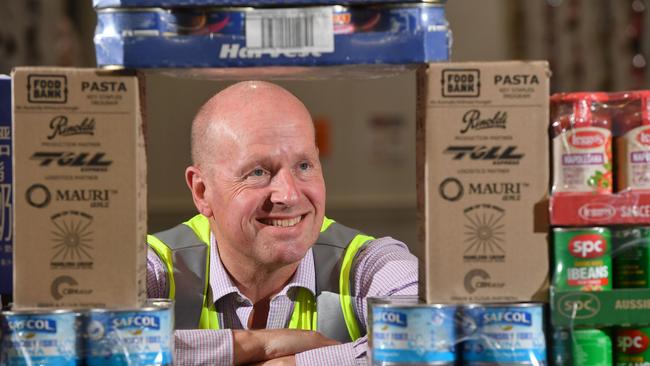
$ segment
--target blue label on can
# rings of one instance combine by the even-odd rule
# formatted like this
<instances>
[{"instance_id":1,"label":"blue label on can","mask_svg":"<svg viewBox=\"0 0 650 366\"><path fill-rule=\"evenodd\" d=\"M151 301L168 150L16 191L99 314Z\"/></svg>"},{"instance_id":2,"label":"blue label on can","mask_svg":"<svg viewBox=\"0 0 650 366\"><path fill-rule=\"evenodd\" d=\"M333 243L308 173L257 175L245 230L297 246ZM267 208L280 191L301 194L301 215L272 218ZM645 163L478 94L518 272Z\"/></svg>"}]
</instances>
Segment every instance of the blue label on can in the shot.
<instances>
[{"instance_id":1,"label":"blue label on can","mask_svg":"<svg viewBox=\"0 0 650 366\"><path fill-rule=\"evenodd\" d=\"M1 323L2 333L0 359L0 364L10 366L35 365L44 365L67 366L79 365L81 361L80 354L80 342L78 336L78 317L76 313L67 312L65 313L39 314L33 313L28 314L8 313L3 314Z\"/></svg>"},{"instance_id":2,"label":"blue label on can","mask_svg":"<svg viewBox=\"0 0 650 366\"><path fill-rule=\"evenodd\" d=\"M522 307L513 306L493 307L472 307L464 309L463 333L466 340L463 344L463 357L465 361L481 363L530 363L534 358L538 362L546 362L546 346L543 328L543 310L541 305Z\"/></svg>"},{"instance_id":3,"label":"blue label on can","mask_svg":"<svg viewBox=\"0 0 650 366\"><path fill-rule=\"evenodd\" d=\"M93 366L116 365L170 365L172 361L173 327L173 316L171 308L156 310L130 311L93 311L89 313L85 326L86 336L86 363Z\"/></svg>"},{"instance_id":4,"label":"blue label on can","mask_svg":"<svg viewBox=\"0 0 650 366\"><path fill-rule=\"evenodd\" d=\"M372 356L373 362L419 363L436 362L453 362L455 358L455 347L456 335L454 322L455 312L455 307L434 307L420 306L416 307L382 306L377 306L372 308Z\"/></svg>"}]
</instances>

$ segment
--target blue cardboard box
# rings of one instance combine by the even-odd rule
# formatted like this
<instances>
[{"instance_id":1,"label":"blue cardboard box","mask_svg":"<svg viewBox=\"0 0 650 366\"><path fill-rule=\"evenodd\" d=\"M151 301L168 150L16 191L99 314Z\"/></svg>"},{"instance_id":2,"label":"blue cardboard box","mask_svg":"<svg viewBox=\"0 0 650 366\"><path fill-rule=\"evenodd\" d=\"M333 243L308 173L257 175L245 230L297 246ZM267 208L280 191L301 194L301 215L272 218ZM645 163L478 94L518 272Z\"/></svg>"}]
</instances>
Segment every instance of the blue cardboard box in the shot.
<instances>
[{"instance_id":1,"label":"blue cardboard box","mask_svg":"<svg viewBox=\"0 0 650 366\"><path fill-rule=\"evenodd\" d=\"M0 294L12 294L12 271L13 267L12 262L12 246L13 240L12 230L13 224L12 219L13 215L12 210L12 182L11 129L12 122L11 97L11 77L0 75Z\"/></svg>"},{"instance_id":2,"label":"blue cardboard box","mask_svg":"<svg viewBox=\"0 0 650 366\"><path fill-rule=\"evenodd\" d=\"M98 8L131 7L184 7L193 6L197 7L216 6L270 6L321 5L334 5L338 4L351 5L364 5L382 3L395 3L395 0L311 0L93 0L93 7ZM408 2L421 2L421 0L399 0L403 3ZM443 4L446 1L438 1Z\"/></svg>"},{"instance_id":3,"label":"blue cardboard box","mask_svg":"<svg viewBox=\"0 0 650 366\"><path fill-rule=\"evenodd\" d=\"M98 67L149 68L185 68L283 66L326 66L360 64L415 64L449 60L451 36L443 5L425 4L402 4L398 6L379 6L350 9L338 6L326 7L232 10L210 9L110 9L98 10L98 22L94 39Z\"/></svg>"}]
</instances>

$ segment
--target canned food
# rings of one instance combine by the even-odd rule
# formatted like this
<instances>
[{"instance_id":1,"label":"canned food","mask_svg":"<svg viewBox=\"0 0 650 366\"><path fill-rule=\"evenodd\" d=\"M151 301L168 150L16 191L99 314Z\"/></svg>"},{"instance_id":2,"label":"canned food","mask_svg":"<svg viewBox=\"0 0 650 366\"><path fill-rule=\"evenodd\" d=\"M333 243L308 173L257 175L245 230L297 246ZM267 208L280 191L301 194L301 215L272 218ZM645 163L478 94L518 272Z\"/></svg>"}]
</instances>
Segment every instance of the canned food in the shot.
<instances>
[{"instance_id":1,"label":"canned food","mask_svg":"<svg viewBox=\"0 0 650 366\"><path fill-rule=\"evenodd\" d=\"M1 313L0 320L2 331L0 359L0 364L8 366L37 365L60 365L64 366L81 364L80 350L81 344L78 336L79 320L79 314L69 310L55 310L51 311L6 311Z\"/></svg>"},{"instance_id":2,"label":"canned food","mask_svg":"<svg viewBox=\"0 0 650 366\"><path fill-rule=\"evenodd\" d=\"M468 305L462 308L463 318L463 339L462 356L464 365L480 365L484 364L507 365L545 365L547 360L544 328L543 305L539 303L519 303L515 304L494 304Z\"/></svg>"},{"instance_id":3,"label":"canned food","mask_svg":"<svg viewBox=\"0 0 650 366\"><path fill-rule=\"evenodd\" d=\"M566 329L557 328L553 329L552 338L552 360L551 365L560 366L573 366L572 355L571 335L570 331Z\"/></svg>"},{"instance_id":4,"label":"canned food","mask_svg":"<svg viewBox=\"0 0 650 366\"><path fill-rule=\"evenodd\" d=\"M650 352L649 348L650 340L650 327L642 327L638 328L620 328L616 329L615 345L616 349L615 358L615 362L616 366L646 365L650 365Z\"/></svg>"},{"instance_id":5,"label":"canned food","mask_svg":"<svg viewBox=\"0 0 650 366\"><path fill-rule=\"evenodd\" d=\"M448 305L434 305L420 304L415 297L375 298L368 299L370 333L369 342L371 365L376 366L399 365L453 365L456 359L455 354L456 331L455 322L456 307Z\"/></svg>"},{"instance_id":6,"label":"canned food","mask_svg":"<svg viewBox=\"0 0 650 366\"><path fill-rule=\"evenodd\" d=\"M126 310L90 310L87 315L85 326L85 359L87 365L96 366L119 365L171 365L173 348L173 309L170 301L159 300L142 309Z\"/></svg>"},{"instance_id":7,"label":"canned food","mask_svg":"<svg viewBox=\"0 0 650 366\"><path fill-rule=\"evenodd\" d=\"M611 233L609 229L601 227L575 229L555 228L554 233L555 263L555 273L553 277L553 283L557 291L573 290L582 291L603 291L612 289Z\"/></svg>"},{"instance_id":8,"label":"canned food","mask_svg":"<svg viewBox=\"0 0 650 366\"><path fill-rule=\"evenodd\" d=\"M599 329L579 329L572 331L572 357L575 365L586 365L611 366L613 361L612 354L612 344L610 336L607 331Z\"/></svg>"},{"instance_id":9,"label":"canned food","mask_svg":"<svg viewBox=\"0 0 650 366\"><path fill-rule=\"evenodd\" d=\"M614 286L617 288L650 288L650 228L646 227L635 227L633 228L623 228L613 229L613 251L612 256L614 271Z\"/></svg>"}]
</instances>

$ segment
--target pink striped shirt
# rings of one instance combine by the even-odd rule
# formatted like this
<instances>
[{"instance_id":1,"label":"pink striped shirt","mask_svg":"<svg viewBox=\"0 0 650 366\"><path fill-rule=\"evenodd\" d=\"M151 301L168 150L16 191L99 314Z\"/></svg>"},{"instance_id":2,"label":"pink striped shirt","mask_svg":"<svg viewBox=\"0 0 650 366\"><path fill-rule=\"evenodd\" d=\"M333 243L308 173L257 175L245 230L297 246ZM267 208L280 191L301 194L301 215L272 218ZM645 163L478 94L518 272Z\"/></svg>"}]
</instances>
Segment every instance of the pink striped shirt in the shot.
<instances>
[{"instance_id":1,"label":"pink striped shirt","mask_svg":"<svg viewBox=\"0 0 650 366\"><path fill-rule=\"evenodd\" d=\"M175 330L175 365L232 365L234 361L232 329L247 329L248 320L254 305L236 287L227 273L219 258L218 250L210 250L210 285L222 330ZM351 273L354 308L362 334L366 334L366 297L397 295L417 295L417 258L411 254L403 243L389 237L374 240L362 248L355 258ZM287 328L292 314L294 296L298 288L303 287L315 293L315 271L312 251L310 250L301 262L291 281L276 295L271 299L266 328ZM367 337L365 336L353 342L306 351L296 355L296 365L366 365ZM147 278L148 296L152 298L166 297L166 268L159 258L150 248L147 260ZM211 248L217 248L214 238L211 234Z\"/></svg>"}]
</instances>

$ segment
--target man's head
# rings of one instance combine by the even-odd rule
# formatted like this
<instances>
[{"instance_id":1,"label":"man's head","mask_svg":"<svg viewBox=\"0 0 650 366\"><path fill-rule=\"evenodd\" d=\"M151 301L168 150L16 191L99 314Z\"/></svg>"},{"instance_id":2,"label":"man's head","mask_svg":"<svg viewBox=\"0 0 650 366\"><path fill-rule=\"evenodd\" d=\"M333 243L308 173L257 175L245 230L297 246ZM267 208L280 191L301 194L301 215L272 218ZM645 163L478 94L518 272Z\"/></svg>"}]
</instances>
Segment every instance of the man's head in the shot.
<instances>
[{"instance_id":1,"label":"man's head","mask_svg":"<svg viewBox=\"0 0 650 366\"><path fill-rule=\"evenodd\" d=\"M305 106L293 95L279 86L267 82L252 81L237 83L225 89L207 101L195 117L192 127L192 165L186 169L186 179L198 211L208 217L219 246L220 254L264 266L281 266L298 262L317 239L323 219L325 207L325 189L311 117Z\"/></svg>"}]
</instances>

